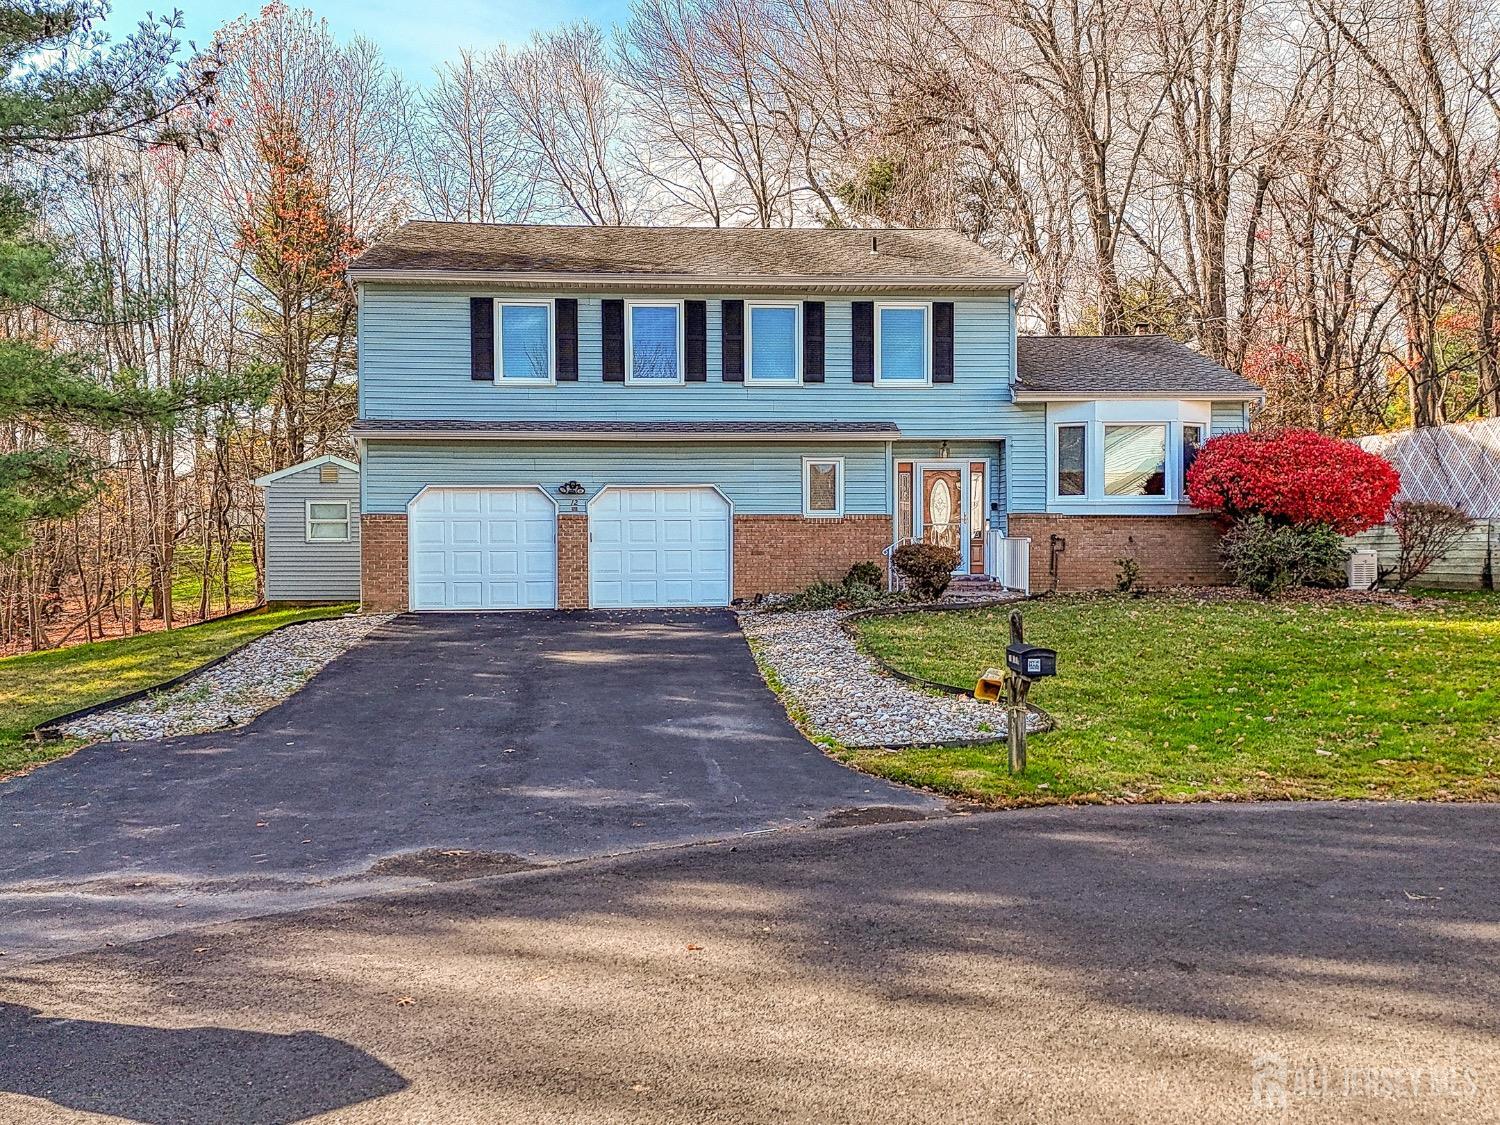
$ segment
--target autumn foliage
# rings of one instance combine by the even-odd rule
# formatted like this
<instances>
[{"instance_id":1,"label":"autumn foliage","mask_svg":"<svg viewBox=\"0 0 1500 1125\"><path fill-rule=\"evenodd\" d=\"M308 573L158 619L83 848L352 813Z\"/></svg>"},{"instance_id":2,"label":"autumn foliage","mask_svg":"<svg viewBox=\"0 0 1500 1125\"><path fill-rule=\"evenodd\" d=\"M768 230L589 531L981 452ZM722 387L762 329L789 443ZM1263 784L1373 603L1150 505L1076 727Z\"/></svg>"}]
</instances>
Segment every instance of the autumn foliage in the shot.
<instances>
[{"instance_id":1,"label":"autumn foliage","mask_svg":"<svg viewBox=\"0 0 1500 1125\"><path fill-rule=\"evenodd\" d=\"M1187 476L1187 497L1198 508L1221 512L1234 519L1260 514L1270 523L1287 525L1324 524L1348 536L1384 521L1399 487L1399 474L1385 459L1360 449L1357 445L1304 430L1285 430L1223 435L1210 441L1196 458Z\"/></svg>"}]
</instances>

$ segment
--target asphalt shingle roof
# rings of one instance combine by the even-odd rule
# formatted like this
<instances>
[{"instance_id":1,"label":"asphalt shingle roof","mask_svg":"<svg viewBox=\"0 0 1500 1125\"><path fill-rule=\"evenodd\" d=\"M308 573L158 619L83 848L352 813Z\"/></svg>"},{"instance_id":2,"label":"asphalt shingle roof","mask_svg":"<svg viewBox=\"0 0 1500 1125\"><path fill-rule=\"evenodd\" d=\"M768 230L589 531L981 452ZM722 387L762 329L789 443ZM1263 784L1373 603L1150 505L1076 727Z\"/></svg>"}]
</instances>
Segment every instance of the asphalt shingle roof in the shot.
<instances>
[{"instance_id":1,"label":"asphalt shingle roof","mask_svg":"<svg viewBox=\"0 0 1500 1125\"><path fill-rule=\"evenodd\" d=\"M1017 390L1022 392L1105 397L1138 395L1217 394L1240 397L1260 394L1260 388L1239 375L1165 335L1023 337L1017 340Z\"/></svg>"},{"instance_id":2,"label":"asphalt shingle roof","mask_svg":"<svg viewBox=\"0 0 1500 1125\"><path fill-rule=\"evenodd\" d=\"M365 251L351 267L353 272L386 270L662 276L724 280L845 278L889 282L921 277L990 282L998 286L1014 284L1023 272L953 230L870 230L514 225L412 221Z\"/></svg>"},{"instance_id":3,"label":"asphalt shingle roof","mask_svg":"<svg viewBox=\"0 0 1500 1125\"><path fill-rule=\"evenodd\" d=\"M877 421L835 422L807 421L757 421L743 420L697 421L668 420L660 421L576 420L360 419L354 423L353 431L360 435L442 432L513 434L549 433L619 435L691 434L760 435L807 434L865 436L876 438L900 435L899 428L893 422Z\"/></svg>"}]
</instances>

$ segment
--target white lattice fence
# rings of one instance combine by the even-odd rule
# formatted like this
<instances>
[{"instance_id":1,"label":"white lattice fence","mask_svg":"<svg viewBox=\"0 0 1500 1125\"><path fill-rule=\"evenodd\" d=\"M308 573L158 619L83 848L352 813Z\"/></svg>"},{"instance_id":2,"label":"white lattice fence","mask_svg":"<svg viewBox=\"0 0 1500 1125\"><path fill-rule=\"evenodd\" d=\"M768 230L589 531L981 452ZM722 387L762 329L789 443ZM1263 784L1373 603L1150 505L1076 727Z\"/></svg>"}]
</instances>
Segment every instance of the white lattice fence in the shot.
<instances>
[{"instance_id":1,"label":"white lattice fence","mask_svg":"<svg viewBox=\"0 0 1500 1125\"><path fill-rule=\"evenodd\" d=\"M1443 502L1463 510L1478 521L1500 519L1500 418L1363 437L1357 440L1366 451L1380 454L1390 461L1401 475L1401 496L1407 499Z\"/></svg>"}]
</instances>

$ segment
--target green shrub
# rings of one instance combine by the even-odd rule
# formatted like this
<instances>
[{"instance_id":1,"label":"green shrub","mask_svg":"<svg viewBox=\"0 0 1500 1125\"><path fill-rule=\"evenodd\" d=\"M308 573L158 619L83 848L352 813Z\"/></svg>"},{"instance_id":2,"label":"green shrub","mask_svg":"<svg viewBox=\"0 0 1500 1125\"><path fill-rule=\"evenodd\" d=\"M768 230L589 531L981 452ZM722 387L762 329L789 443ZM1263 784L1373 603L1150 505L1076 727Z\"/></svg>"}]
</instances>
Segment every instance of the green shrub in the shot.
<instances>
[{"instance_id":1,"label":"green shrub","mask_svg":"<svg viewBox=\"0 0 1500 1125\"><path fill-rule=\"evenodd\" d=\"M870 561L862 561L854 564L850 567L843 580L844 587L853 587L857 586L868 587L878 590L885 586L885 570L880 564Z\"/></svg>"},{"instance_id":2,"label":"green shrub","mask_svg":"<svg viewBox=\"0 0 1500 1125\"><path fill-rule=\"evenodd\" d=\"M1121 557L1115 559L1116 567L1116 590L1122 593L1143 592L1140 588L1140 565L1138 560L1132 557Z\"/></svg>"},{"instance_id":3,"label":"green shrub","mask_svg":"<svg viewBox=\"0 0 1500 1125\"><path fill-rule=\"evenodd\" d=\"M910 543L898 547L892 554L893 565L903 576L912 595L921 600L936 601L946 589L959 562L959 555L955 550L934 544L922 543Z\"/></svg>"},{"instance_id":4,"label":"green shrub","mask_svg":"<svg viewBox=\"0 0 1500 1125\"><path fill-rule=\"evenodd\" d=\"M878 588L860 583L837 583L821 580L778 602L772 607L775 611L788 612L806 612L835 609L857 609L881 604L898 599Z\"/></svg>"},{"instance_id":5,"label":"green shrub","mask_svg":"<svg viewBox=\"0 0 1500 1125\"><path fill-rule=\"evenodd\" d=\"M1345 582L1345 567L1349 552L1342 536L1327 524L1277 525L1258 515L1237 520L1221 542L1221 554L1227 568L1237 583L1262 596L1271 596L1296 586L1337 586Z\"/></svg>"}]
</instances>

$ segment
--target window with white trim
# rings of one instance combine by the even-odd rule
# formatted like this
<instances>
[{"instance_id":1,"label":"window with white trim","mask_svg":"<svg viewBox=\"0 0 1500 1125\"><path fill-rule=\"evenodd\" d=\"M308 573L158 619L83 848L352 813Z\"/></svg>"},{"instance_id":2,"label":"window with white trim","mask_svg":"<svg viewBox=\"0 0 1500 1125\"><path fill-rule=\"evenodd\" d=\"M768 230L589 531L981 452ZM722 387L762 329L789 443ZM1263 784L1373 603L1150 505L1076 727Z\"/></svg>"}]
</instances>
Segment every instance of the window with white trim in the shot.
<instances>
[{"instance_id":1,"label":"window with white trim","mask_svg":"<svg viewBox=\"0 0 1500 1125\"><path fill-rule=\"evenodd\" d=\"M803 458L803 516L815 518L835 518L844 515L844 464L842 458Z\"/></svg>"},{"instance_id":2,"label":"window with white trim","mask_svg":"<svg viewBox=\"0 0 1500 1125\"><path fill-rule=\"evenodd\" d=\"M305 539L310 542L347 542L350 537L350 506L348 501L306 501L306 513Z\"/></svg>"},{"instance_id":3,"label":"window with white trim","mask_svg":"<svg viewBox=\"0 0 1500 1125\"><path fill-rule=\"evenodd\" d=\"M495 381L509 383L549 383L553 381L553 357L552 306L550 301L513 302L496 300L494 307L495 325Z\"/></svg>"},{"instance_id":4,"label":"window with white trim","mask_svg":"<svg viewBox=\"0 0 1500 1125\"><path fill-rule=\"evenodd\" d=\"M875 309L875 380L876 384L921 385L931 382L931 360L930 303L878 303Z\"/></svg>"},{"instance_id":5,"label":"window with white trim","mask_svg":"<svg viewBox=\"0 0 1500 1125\"><path fill-rule=\"evenodd\" d=\"M1065 497L1081 497L1086 495L1087 479L1087 426L1082 423L1056 426L1056 494Z\"/></svg>"},{"instance_id":6,"label":"window with white trim","mask_svg":"<svg viewBox=\"0 0 1500 1125\"><path fill-rule=\"evenodd\" d=\"M1199 423L1184 423L1181 428L1182 435L1181 454L1181 481L1184 496L1186 492L1186 476L1206 441L1207 427Z\"/></svg>"},{"instance_id":7,"label":"window with white trim","mask_svg":"<svg viewBox=\"0 0 1500 1125\"><path fill-rule=\"evenodd\" d=\"M1166 496L1167 465L1166 426L1159 424L1124 423L1103 425L1103 491L1106 496L1117 497Z\"/></svg>"},{"instance_id":8,"label":"window with white trim","mask_svg":"<svg viewBox=\"0 0 1500 1125\"><path fill-rule=\"evenodd\" d=\"M799 325L800 305L793 303L751 303L747 305L746 326L746 351L747 361L746 382L752 384L795 384L801 381L801 357Z\"/></svg>"},{"instance_id":9,"label":"window with white trim","mask_svg":"<svg viewBox=\"0 0 1500 1125\"><path fill-rule=\"evenodd\" d=\"M626 302L626 321L627 383L679 383L683 381L683 314L681 302Z\"/></svg>"}]
</instances>

